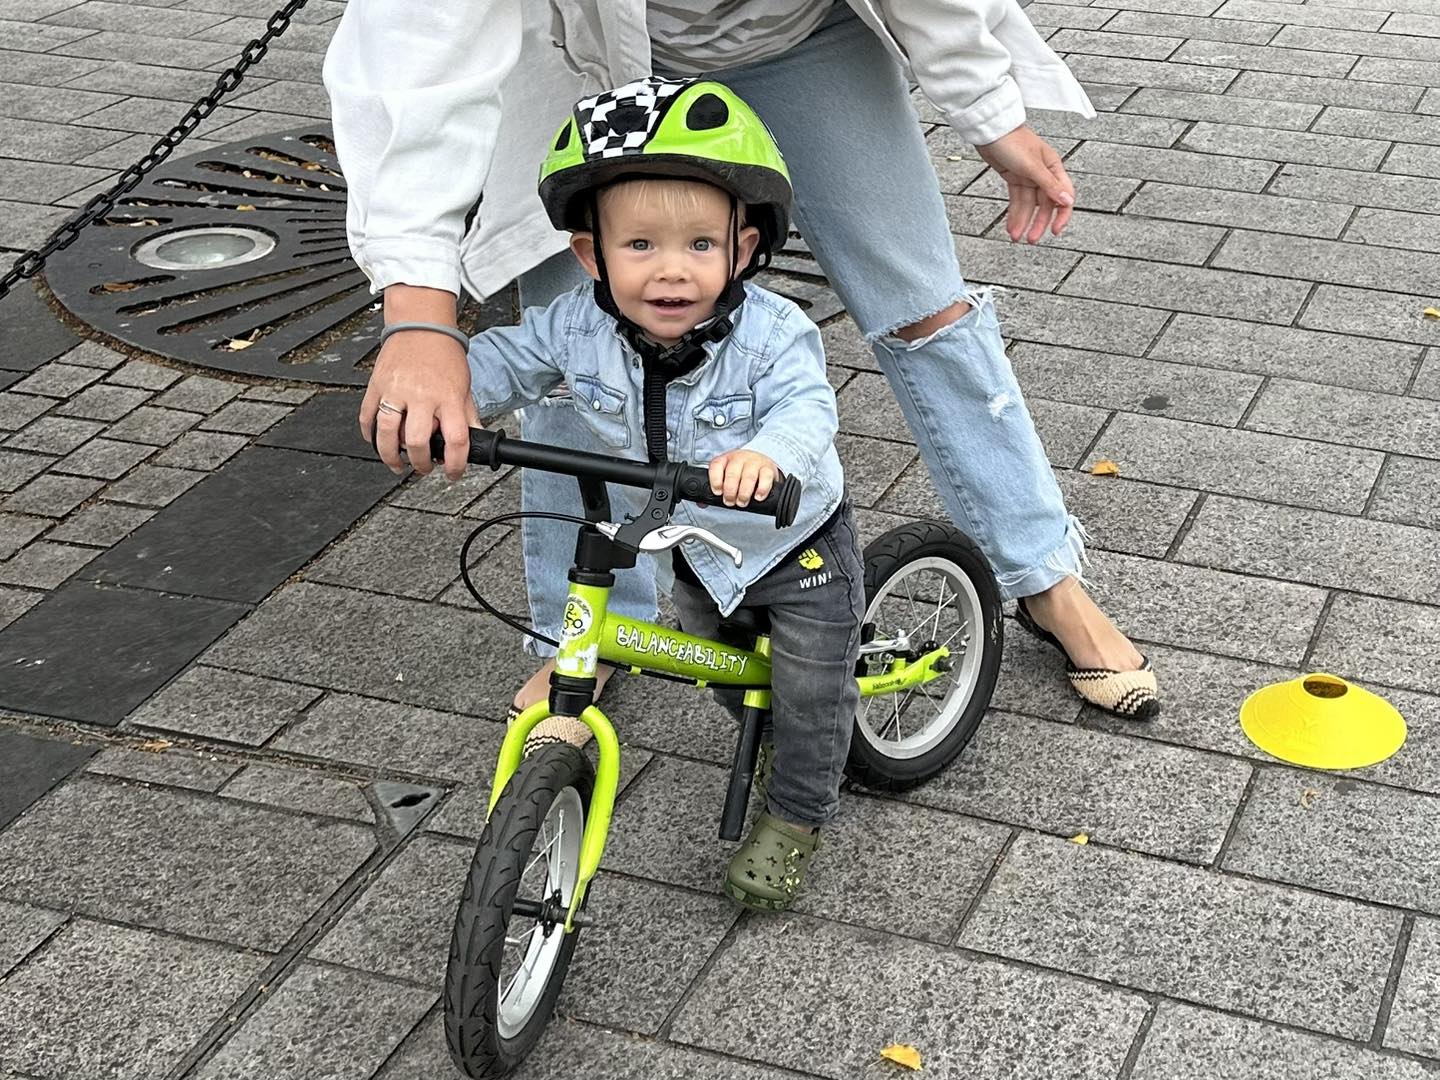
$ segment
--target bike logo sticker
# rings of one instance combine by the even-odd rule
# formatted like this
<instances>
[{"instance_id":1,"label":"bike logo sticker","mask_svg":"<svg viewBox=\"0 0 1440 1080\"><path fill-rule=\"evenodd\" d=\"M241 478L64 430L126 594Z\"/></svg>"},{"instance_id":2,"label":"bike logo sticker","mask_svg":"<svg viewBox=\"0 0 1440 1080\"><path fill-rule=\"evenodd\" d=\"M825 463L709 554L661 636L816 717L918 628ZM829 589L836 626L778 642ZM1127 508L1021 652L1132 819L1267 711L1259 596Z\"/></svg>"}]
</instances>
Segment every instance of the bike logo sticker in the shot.
<instances>
[{"instance_id":1,"label":"bike logo sticker","mask_svg":"<svg viewBox=\"0 0 1440 1080\"><path fill-rule=\"evenodd\" d=\"M583 638L589 631L593 623L593 612L588 602L578 596L570 595L563 612L561 637L562 643Z\"/></svg>"},{"instance_id":2,"label":"bike logo sticker","mask_svg":"<svg viewBox=\"0 0 1440 1080\"><path fill-rule=\"evenodd\" d=\"M803 569L811 571L818 570L825 565L823 558L815 548L808 548L799 555L798 560L799 564Z\"/></svg>"}]
</instances>

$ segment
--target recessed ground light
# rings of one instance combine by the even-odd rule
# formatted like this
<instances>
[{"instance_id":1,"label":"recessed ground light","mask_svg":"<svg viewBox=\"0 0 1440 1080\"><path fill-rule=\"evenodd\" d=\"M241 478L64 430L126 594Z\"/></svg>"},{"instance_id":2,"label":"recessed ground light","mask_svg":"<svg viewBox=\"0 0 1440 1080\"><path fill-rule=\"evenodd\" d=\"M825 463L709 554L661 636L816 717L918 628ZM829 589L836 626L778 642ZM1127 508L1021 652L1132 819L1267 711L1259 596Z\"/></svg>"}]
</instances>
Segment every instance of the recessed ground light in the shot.
<instances>
[{"instance_id":1,"label":"recessed ground light","mask_svg":"<svg viewBox=\"0 0 1440 1080\"><path fill-rule=\"evenodd\" d=\"M187 270L219 269L239 265L262 258L275 248L275 240L271 235L259 229L227 226L202 226L171 231L145 241L136 248L134 256L137 261L157 269L182 271Z\"/></svg>"}]
</instances>

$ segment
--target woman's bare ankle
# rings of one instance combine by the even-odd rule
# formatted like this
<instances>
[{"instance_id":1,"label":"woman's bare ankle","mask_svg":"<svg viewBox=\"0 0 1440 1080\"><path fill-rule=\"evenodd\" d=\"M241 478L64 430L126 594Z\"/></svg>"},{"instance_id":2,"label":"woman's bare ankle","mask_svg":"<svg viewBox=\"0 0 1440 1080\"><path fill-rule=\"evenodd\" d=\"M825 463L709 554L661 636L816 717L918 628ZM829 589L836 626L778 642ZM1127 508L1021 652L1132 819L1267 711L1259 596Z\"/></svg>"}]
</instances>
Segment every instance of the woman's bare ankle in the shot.
<instances>
[{"instance_id":1,"label":"woman's bare ankle","mask_svg":"<svg viewBox=\"0 0 1440 1080\"><path fill-rule=\"evenodd\" d=\"M554 657L546 659L543 663L515 695L514 702L518 712L548 696L551 676L555 666ZM608 664L599 664L597 668L596 678L597 682L596 695L601 692L616 669Z\"/></svg>"}]
</instances>

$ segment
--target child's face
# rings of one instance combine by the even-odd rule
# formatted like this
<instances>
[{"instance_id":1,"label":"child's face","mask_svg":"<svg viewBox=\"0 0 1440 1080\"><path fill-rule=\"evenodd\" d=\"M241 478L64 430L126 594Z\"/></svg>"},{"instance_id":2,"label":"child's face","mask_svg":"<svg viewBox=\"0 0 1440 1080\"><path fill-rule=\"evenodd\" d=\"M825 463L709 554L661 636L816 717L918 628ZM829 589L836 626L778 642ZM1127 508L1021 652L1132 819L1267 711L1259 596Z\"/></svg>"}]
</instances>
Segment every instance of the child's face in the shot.
<instances>
[{"instance_id":1,"label":"child's face","mask_svg":"<svg viewBox=\"0 0 1440 1080\"><path fill-rule=\"evenodd\" d=\"M680 180L641 180L620 183L602 191L599 200L603 254L612 294L619 310L659 344L672 345L699 323L712 316L733 264L737 274L746 266L759 238L755 227L741 228L739 249L732 263L730 252L731 221L729 196L709 184ZM591 233L576 233L571 246L592 276L599 278Z\"/></svg>"}]
</instances>

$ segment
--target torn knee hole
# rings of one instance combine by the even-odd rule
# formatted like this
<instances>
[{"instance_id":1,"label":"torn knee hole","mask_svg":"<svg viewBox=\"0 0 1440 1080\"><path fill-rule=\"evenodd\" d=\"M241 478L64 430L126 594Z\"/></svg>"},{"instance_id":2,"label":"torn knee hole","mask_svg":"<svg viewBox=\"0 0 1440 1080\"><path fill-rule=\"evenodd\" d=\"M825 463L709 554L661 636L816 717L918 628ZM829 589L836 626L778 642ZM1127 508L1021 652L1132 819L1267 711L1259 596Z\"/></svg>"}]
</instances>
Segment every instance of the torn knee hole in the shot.
<instances>
[{"instance_id":1,"label":"torn knee hole","mask_svg":"<svg viewBox=\"0 0 1440 1080\"><path fill-rule=\"evenodd\" d=\"M894 332L895 336L906 342L912 342L932 335L963 318L972 309L972 304L965 300L960 300L925 318L909 325L897 328Z\"/></svg>"}]
</instances>

